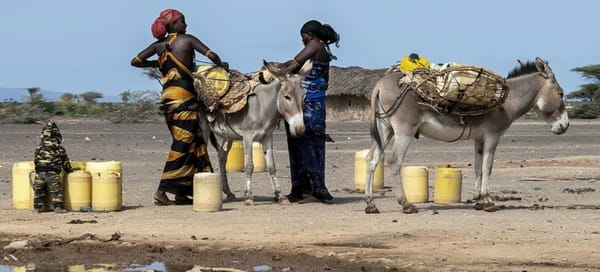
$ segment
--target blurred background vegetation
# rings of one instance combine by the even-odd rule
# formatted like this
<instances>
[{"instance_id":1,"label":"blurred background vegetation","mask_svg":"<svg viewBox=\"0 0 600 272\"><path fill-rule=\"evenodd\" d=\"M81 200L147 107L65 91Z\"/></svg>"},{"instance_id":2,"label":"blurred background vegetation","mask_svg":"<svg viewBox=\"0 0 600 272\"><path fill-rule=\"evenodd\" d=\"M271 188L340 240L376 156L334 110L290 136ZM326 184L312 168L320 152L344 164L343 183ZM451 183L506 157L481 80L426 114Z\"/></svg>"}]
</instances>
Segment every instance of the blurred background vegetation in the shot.
<instances>
[{"instance_id":1,"label":"blurred background vegetation","mask_svg":"<svg viewBox=\"0 0 600 272\"><path fill-rule=\"evenodd\" d=\"M152 123L164 121L164 118L159 108L160 96L160 92L152 90L126 91L119 94L121 102L100 103L96 102L103 97L102 93L91 91L84 92L80 94L76 94L67 92L63 93L58 101L52 102L46 100L40 91L39 87L27 88L28 96L20 102L16 101L8 101L0 102L0 124L5 123L35 123L58 117L75 119L79 118L84 119L92 119L107 120L113 123ZM160 73L156 68L146 68L143 72L149 79L157 80L161 86Z\"/></svg>"},{"instance_id":2,"label":"blurred background vegetation","mask_svg":"<svg viewBox=\"0 0 600 272\"><path fill-rule=\"evenodd\" d=\"M40 92L40 89L36 87L28 88L29 97L23 101L5 101L0 103L0 123L35 123L57 117L68 118L81 118L107 120L114 123L146 123L159 122L164 120L163 116L159 109L159 102L160 94L156 91L147 90L141 91L125 91L120 94L121 102L117 103L98 103L97 100L103 97L103 94L91 91L79 94L65 93L61 96L60 100L54 102L46 100Z\"/></svg>"},{"instance_id":3,"label":"blurred background vegetation","mask_svg":"<svg viewBox=\"0 0 600 272\"><path fill-rule=\"evenodd\" d=\"M566 95L567 100L571 106L569 109L569 114L570 118L591 119L597 119L600 114L600 64L592 65L574 68L570 70L580 73L580 75L589 82L579 86L579 89Z\"/></svg>"}]
</instances>

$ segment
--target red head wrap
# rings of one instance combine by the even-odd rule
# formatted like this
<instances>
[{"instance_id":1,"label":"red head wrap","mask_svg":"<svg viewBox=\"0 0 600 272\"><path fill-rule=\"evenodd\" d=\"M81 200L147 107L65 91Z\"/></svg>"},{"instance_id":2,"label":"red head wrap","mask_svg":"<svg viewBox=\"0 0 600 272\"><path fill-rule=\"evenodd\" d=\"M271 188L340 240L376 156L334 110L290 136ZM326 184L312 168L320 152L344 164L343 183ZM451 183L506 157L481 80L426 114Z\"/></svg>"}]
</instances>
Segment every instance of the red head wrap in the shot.
<instances>
[{"instance_id":1,"label":"red head wrap","mask_svg":"<svg viewBox=\"0 0 600 272\"><path fill-rule=\"evenodd\" d=\"M182 12L172 9L166 9L160 13L159 17L155 20L151 27L151 30L154 37L158 39L164 38L167 32L167 25L170 25L183 16Z\"/></svg>"}]
</instances>

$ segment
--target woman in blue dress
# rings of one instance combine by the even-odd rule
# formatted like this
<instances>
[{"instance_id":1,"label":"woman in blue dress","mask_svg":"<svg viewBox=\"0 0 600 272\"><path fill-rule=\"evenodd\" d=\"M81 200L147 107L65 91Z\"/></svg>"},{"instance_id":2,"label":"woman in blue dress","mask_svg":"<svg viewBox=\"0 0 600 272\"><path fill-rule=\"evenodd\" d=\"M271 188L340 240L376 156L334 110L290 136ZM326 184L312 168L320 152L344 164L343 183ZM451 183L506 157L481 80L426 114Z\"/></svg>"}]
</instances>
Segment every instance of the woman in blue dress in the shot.
<instances>
[{"instance_id":1,"label":"woman in blue dress","mask_svg":"<svg viewBox=\"0 0 600 272\"><path fill-rule=\"evenodd\" d=\"M312 68L302 82L303 87L306 93L303 107L306 130L305 135L298 137L292 137L287 122L286 126L292 185L291 192L288 196L290 201L295 202L303 200L306 193L323 202L328 202L333 199L325 184L325 168L326 110L325 93L328 87L329 71L329 63L336 58L330 51L329 44L335 43L337 47L339 40L339 36L331 26L319 22L314 19L305 23L302 27L300 33L305 47L291 60L283 64L283 68L296 73L308 59L312 61Z\"/></svg>"}]
</instances>

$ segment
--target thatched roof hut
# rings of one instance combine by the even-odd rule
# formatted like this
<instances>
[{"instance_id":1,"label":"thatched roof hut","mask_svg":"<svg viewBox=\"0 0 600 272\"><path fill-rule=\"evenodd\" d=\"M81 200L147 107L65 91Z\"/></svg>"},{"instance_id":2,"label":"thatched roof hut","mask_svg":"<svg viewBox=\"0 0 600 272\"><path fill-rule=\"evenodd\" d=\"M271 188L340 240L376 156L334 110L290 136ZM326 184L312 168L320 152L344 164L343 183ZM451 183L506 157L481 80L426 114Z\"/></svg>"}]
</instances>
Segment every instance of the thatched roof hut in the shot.
<instances>
[{"instance_id":1,"label":"thatched roof hut","mask_svg":"<svg viewBox=\"0 0 600 272\"><path fill-rule=\"evenodd\" d=\"M377 81L382 77L386 69L382 69L370 70L354 66L345 68L332 66L330 69L329 87L326 93L327 107L327 119L331 121L362 121L367 120L370 106L369 101L372 90Z\"/></svg>"},{"instance_id":2,"label":"thatched roof hut","mask_svg":"<svg viewBox=\"0 0 600 272\"><path fill-rule=\"evenodd\" d=\"M356 96L369 98L372 90L377 81L382 77L386 69L382 69L370 70L355 66L347 67L338 67L332 66L330 70L329 87L327 91L327 96Z\"/></svg>"}]
</instances>

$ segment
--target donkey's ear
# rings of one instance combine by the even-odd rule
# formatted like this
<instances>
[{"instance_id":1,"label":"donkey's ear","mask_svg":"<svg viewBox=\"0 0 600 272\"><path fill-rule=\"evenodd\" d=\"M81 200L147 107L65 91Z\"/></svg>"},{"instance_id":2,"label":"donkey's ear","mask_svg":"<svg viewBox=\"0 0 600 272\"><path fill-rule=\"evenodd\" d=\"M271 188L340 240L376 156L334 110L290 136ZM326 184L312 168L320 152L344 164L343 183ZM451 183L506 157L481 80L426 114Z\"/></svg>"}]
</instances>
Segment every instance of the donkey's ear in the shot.
<instances>
[{"instance_id":1,"label":"donkey's ear","mask_svg":"<svg viewBox=\"0 0 600 272\"><path fill-rule=\"evenodd\" d=\"M310 71L312 68L312 60L308 59L310 60L305 61L305 62L298 73L301 77L305 77Z\"/></svg>"},{"instance_id":2,"label":"donkey's ear","mask_svg":"<svg viewBox=\"0 0 600 272\"><path fill-rule=\"evenodd\" d=\"M263 63L265 67L272 75L276 77L281 81L286 79L286 74L280 66L279 63L273 62L268 62L265 60L263 60Z\"/></svg>"},{"instance_id":3,"label":"donkey's ear","mask_svg":"<svg viewBox=\"0 0 600 272\"><path fill-rule=\"evenodd\" d=\"M272 68L270 69L275 69L275 65L276 67L275 63L271 62L269 62L263 59L263 64L265 68L269 69Z\"/></svg>"},{"instance_id":4,"label":"donkey's ear","mask_svg":"<svg viewBox=\"0 0 600 272\"><path fill-rule=\"evenodd\" d=\"M538 71L542 77L547 78L551 75L548 74L548 67L546 62L540 58L538 57L536 57L535 61L536 67ZM551 71L550 72L551 74Z\"/></svg>"},{"instance_id":5,"label":"donkey's ear","mask_svg":"<svg viewBox=\"0 0 600 272\"><path fill-rule=\"evenodd\" d=\"M284 73L280 70L282 70L277 63L273 62L268 62L265 60L263 60L264 67L275 76L278 76Z\"/></svg>"}]
</instances>

